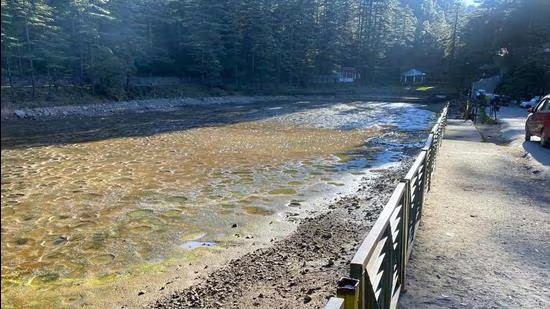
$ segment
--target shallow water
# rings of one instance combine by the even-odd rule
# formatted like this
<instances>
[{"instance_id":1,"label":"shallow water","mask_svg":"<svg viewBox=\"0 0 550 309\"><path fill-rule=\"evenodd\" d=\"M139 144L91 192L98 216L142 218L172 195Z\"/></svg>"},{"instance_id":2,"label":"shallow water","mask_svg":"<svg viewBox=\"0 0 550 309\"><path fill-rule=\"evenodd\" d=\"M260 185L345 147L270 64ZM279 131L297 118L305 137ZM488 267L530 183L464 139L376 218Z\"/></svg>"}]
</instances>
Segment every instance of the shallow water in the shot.
<instances>
[{"instance_id":1,"label":"shallow water","mask_svg":"<svg viewBox=\"0 0 550 309\"><path fill-rule=\"evenodd\" d=\"M46 121L22 121L3 127L2 146L1 202L2 218L2 305L21 304L21 294L30 302L28 291L61 289L92 280L109 279L131 275L133 267L181 256L192 249L224 246L222 240L232 234L232 225L244 226L266 216L273 216L317 196L353 191L350 180L364 176L366 169L388 161L399 161L404 149L418 146L434 114L418 105L398 103L363 102L276 102L241 106L221 106L184 109L178 112L121 115L99 118Z\"/></svg>"}]
</instances>

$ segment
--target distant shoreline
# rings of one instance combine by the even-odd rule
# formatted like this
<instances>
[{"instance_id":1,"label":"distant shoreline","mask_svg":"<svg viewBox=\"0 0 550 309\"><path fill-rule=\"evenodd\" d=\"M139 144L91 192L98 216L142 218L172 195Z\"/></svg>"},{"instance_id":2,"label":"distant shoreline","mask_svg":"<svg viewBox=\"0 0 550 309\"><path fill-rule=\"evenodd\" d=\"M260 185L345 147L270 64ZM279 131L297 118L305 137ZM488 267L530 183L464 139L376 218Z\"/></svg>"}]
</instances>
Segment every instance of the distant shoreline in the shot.
<instances>
[{"instance_id":1,"label":"distant shoreline","mask_svg":"<svg viewBox=\"0 0 550 309\"><path fill-rule=\"evenodd\" d=\"M377 94L367 94L361 95L355 94L341 95L291 95L269 96L217 96L193 98L191 97L184 97L164 99L155 99L135 100L116 102L81 105L71 105L43 107L12 109L7 108L2 110L2 120L11 121L21 119L56 119L68 117L91 117L104 116L122 113L145 112L149 111L164 112L172 111L185 106L197 106L219 104L247 104L261 102L267 102L293 100L321 100L339 98L349 99L397 101L413 103L429 99L428 97L422 96L408 96Z\"/></svg>"}]
</instances>

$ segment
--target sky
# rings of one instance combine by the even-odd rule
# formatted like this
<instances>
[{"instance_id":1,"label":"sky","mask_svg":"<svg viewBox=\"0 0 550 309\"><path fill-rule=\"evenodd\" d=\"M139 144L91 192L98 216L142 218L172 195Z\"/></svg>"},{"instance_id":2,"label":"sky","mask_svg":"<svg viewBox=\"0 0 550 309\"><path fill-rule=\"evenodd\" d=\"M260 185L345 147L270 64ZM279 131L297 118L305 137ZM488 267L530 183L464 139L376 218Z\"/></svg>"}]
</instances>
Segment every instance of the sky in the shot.
<instances>
[{"instance_id":1,"label":"sky","mask_svg":"<svg viewBox=\"0 0 550 309\"><path fill-rule=\"evenodd\" d=\"M461 0L467 5L478 5L474 2L477 0Z\"/></svg>"}]
</instances>

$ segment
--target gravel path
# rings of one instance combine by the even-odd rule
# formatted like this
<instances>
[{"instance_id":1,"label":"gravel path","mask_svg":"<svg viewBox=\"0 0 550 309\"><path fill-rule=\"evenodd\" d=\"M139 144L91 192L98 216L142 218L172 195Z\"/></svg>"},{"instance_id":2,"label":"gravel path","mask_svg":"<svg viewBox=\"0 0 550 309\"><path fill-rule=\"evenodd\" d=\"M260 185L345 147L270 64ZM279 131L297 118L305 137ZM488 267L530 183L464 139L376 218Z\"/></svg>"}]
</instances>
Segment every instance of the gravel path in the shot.
<instances>
[{"instance_id":1,"label":"gravel path","mask_svg":"<svg viewBox=\"0 0 550 309\"><path fill-rule=\"evenodd\" d=\"M340 277L348 275L349 263L359 244L371 227L395 186L411 164L410 160L406 160L397 168L378 171L383 175L371 183L365 183L355 195L343 198L329 206L330 211L315 217L303 220L294 233L287 238L274 242L271 247L257 250L232 261L225 266L211 273L198 284L172 294L148 305L154 308L322 308L330 296L334 295L337 281Z\"/></svg>"},{"instance_id":2,"label":"gravel path","mask_svg":"<svg viewBox=\"0 0 550 309\"><path fill-rule=\"evenodd\" d=\"M483 142L472 123L455 120L449 122L445 139L438 160L433 189L428 195L423 218L407 273L406 293L399 299L402 308L550 308L550 303L550 178L547 167L538 163L521 147L521 143L499 144Z\"/></svg>"}]
</instances>

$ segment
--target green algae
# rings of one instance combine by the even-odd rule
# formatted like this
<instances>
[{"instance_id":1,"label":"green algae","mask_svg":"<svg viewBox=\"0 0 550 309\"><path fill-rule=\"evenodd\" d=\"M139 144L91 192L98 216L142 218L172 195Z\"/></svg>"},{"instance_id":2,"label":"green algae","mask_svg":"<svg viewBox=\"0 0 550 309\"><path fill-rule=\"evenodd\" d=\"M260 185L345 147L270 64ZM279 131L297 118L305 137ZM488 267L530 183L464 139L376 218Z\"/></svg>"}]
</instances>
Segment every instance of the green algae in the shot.
<instances>
[{"instance_id":1,"label":"green algae","mask_svg":"<svg viewBox=\"0 0 550 309\"><path fill-rule=\"evenodd\" d=\"M294 195L298 192L294 189L288 188L279 188L277 189L276 189L269 191L269 194L276 195Z\"/></svg>"},{"instance_id":2,"label":"green algae","mask_svg":"<svg viewBox=\"0 0 550 309\"><path fill-rule=\"evenodd\" d=\"M261 215L263 216L272 215L274 212L270 210L261 207L253 206L242 206L241 208L243 209L245 213L252 215Z\"/></svg>"}]
</instances>

